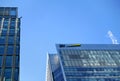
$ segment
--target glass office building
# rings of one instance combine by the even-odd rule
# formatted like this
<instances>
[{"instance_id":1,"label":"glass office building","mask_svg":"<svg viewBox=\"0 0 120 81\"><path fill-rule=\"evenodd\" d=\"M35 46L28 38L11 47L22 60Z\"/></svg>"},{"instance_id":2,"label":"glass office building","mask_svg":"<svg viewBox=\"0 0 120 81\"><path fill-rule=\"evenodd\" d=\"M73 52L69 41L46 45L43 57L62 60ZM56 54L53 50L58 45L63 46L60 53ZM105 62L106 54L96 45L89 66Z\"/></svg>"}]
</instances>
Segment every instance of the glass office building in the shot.
<instances>
[{"instance_id":1,"label":"glass office building","mask_svg":"<svg viewBox=\"0 0 120 81\"><path fill-rule=\"evenodd\" d=\"M118 44L80 44L57 44L56 46L57 50L57 54L48 54L47 59L46 81L120 81L120 45Z\"/></svg>"},{"instance_id":2,"label":"glass office building","mask_svg":"<svg viewBox=\"0 0 120 81\"><path fill-rule=\"evenodd\" d=\"M20 18L18 18L18 9L15 7L0 7L0 81L19 81L19 62L20 54L19 56L20 52Z\"/></svg>"}]
</instances>

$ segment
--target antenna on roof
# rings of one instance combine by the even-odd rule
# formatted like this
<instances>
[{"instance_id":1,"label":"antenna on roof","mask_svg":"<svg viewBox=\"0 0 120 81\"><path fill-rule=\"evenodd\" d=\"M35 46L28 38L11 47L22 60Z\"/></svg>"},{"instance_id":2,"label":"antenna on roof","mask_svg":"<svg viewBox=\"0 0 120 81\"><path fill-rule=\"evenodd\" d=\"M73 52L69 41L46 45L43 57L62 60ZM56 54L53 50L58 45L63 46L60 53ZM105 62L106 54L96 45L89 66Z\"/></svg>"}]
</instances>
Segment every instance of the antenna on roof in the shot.
<instances>
[{"instance_id":1,"label":"antenna on roof","mask_svg":"<svg viewBox=\"0 0 120 81\"><path fill-rule=\"evenodd\" d=\"M111 31L108 31L108 35L111 40L113 44L119 44L117 40Z\"/></svg>"}]
</instances>

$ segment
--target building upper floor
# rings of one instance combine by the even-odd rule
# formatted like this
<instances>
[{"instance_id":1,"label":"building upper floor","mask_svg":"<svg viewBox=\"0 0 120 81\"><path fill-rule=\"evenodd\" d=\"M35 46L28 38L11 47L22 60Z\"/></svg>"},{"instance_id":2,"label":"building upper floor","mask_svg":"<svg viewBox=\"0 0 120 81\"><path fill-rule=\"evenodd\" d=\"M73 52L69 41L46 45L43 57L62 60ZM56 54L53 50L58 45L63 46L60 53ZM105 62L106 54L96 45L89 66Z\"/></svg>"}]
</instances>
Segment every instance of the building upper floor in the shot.
<instances>
[{"instance_id":1,"label":"building upper floor","mask_svg":"<svg viewBox=\"0 0 120 81\"><path fill-rule=\"evenodd\" d=\"M16 18L18 15L18 8L16 7L0 7L0 17L9 17Z\"/></svg>"}]
</instances>

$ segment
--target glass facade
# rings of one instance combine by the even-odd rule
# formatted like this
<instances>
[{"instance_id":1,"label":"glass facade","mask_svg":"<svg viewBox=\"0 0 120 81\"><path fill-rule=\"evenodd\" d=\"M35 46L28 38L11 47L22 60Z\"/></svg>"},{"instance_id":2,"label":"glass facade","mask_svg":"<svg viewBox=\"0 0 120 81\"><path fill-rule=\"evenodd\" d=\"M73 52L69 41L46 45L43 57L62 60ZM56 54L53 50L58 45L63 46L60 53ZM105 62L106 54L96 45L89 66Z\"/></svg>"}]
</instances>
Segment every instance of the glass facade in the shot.
<instances>
[{"instance_id":1,"label":"glass facade","mask_svg":"<svg viewBox=\"0 0 120 81\"><path fill-rule=\"evenodd\" d=\"M15 7L0 7L0 81L19 81L19 62L20 54L19 56L20 52L20 18L17 17L17 8Z\"/></svg>"},{"instance_id":2,"label":"glass facade","mask_svg":"<svg viewBox=\"0 0 120 81\"><path fill-rule=\"evenodd\" d=\"M47 60L48 58L47 63L47 70L46 77L46 81L64 81L62 71L60 64L59 59L57 54L48 54Z\"/></svg>"},{"instance_id":3,"label":"glass facade","mask_svg":"<svg viewBox=\"0 0 120 81\"><path fill-rule=\"evenodd\" d=\"M56 45L58 53L58 59L60 63L60 66L63 77L64 77L63 80L61 80L60 81L116 81L120 81L120 50L120 46L119 44L115 45L111 44L78 44L59 44L57 45ZM59 81L58 79L54 81ZM49 81L48 79L47 81Z\"/></svg>"}]
</instances>

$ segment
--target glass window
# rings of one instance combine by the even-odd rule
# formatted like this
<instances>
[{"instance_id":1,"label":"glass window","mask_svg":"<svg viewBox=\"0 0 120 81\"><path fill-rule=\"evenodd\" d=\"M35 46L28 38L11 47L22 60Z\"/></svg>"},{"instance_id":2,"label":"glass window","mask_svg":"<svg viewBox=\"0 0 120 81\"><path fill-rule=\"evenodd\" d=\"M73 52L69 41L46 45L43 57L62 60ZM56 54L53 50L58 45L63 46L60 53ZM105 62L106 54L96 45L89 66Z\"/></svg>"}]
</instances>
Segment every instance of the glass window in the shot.
<instances>
[{"instance_id":1,"label":"glass window","mask_svg":"<svg viewBox=\"0 0 120 81\"><path fill-rule=\"evenodd\" d=\"M18 45L20 41L19 37L16 37L16 42Z\"/></svg>"},{"instance_id":2,"label":"glass window","mask_svg":"<svg viewBox=\"0 0 120 81\"><path fill-rule=\"evenodd\" d=\"M10 68L5 68L5 72L4 75L6 80L7 78L7 81L10 81L8 79L12 78L11 77L12 69Z\"/></svg>"},{"instance_id":3,"label":"glass window","mask_svg":"<svg viewBox=\"0 0 120 81\"><path fill-rule=\"evenodd\" d=\"M16 46L16 54L18 55L20 51L20 50L19 46Z\"/></svg>"},{"instance_id":4,"label":"glass window","mask_svg":"<svg viewBox=\"0 0 120 81\"><path fill-rule=\"evenodd\" d=\"M16 67L14 77L14 81L18 81L18 80L19 74L18 76L19 72L19 69L17 68Z\"/></svg>"},{"instance_id":5,"label":"glass window","mask_svg":"<svg viewBox=\"0 0 120 81\"><path fill-rule=\"evenodd\" d=\"M14 10L10 10L10 15L15 16L16 15L16 11Z\"/></svg>"},{"instance_id":6,"label":"glass window","mask_svg":"<svg viewBox=\"0 0 120 81\"><path fill-rule=\"evenodd\" d=\"M5 25L3 25L5 29L6 28L8 27L8 23L9 19L5 19L3 24Z\"/></svg>"},{"instance_id":7,"label":"glass window","mask_svg":"<svg viewBox=\"0 0 120 81\"><path fill-rule=\"evenodd\" d=\"M14 46L8 46L7 53L8 54L13 54L14 52Z\"/></svg>"},{"instance_id":8,"label":"glass window","mask_svg":"<svg viewBox=\"0 0 120 81\"><path fill-rule=\"evenodd\" d=\"M11 67L12 63L12 56L6 56L6 67Z\"/></svg>"},{"instance_id":9,"label":"glass window","mask_svg":"<svg viewBox=\"0 0 120 81\"><path fill-rule=\"evenodd\" d=\"M5 50L4 46L0 46L0 54L4 54L4 48Z\"/></svg>"},{"instance_id":10,"label":"glass window","mask_svg":"<svg viewBox=\"0 0 120 81\"><path fill-rule=\"evenodd\" d=\"M3 28L2 31L2 35L6 35L7 33L8 28L7 30L7 28Z\"/></svg>"},{"instance_id":11,"label":"glass window","mask_svg":"<svg viewBox=\"0 0 120 81\"><path fill-rule=\"evenodd\" d=\"M0 68L2 65L2 60L3 58L2 57L4 56L0 56Z\"/></svg>"},{"instance_id":12,"label":"glass window","mask_svg":"<svg viewBox=\"0 0 120 81\"><path fill-rule=\"evenodd\" d=\"M9 31L9 35L15 35L15 29L10 29Z\"/></svg>"},{"instance_id":13,"label":"glass window","mask_svg":"<svg viewBox=\"0 0 120 81\"><path fill-rule=\"evenodd\" d=\"M5 81L11 81L11 79L5 79Z\"/></svg>"},{"instance_id":14,"label":"glass window","mask_svg":"<svg viewBox=\"0 0 120 81\"><path fill-rule=\"evenodd\" d=\"M16 62L15 60L16 64L15 62L16 67L19 67L19 58L20 57L16 56Z\"/></svg>"},{"instance_id":15,"label":"glass window","mask_svg":"<svg viewBox=\"0 0 120 81\"><path fill-rule=\"evenodd\" d=\"M13 29L15 28L15 22L11 22L10 24L10 28Z\"/></svg>"},{"instance_id":16,"label":"glass window","mask_svg":"<svg viewBox=\"0 0 120 81\"><path fill-rule=\"evenodd\" d=\"M9 36L8 39L8 44L14 44L14 36Z\"/></svg>"},{"instance_id":17,"label":"glass window","mask_svg":"<svg viewBox=\"0 0 120 81\"><path fill-rule=\"evenodd\" d=\"M5 40L6 36L1 36L0 39L0 44L5 44Z\"/></svg>"}]
</instances>

